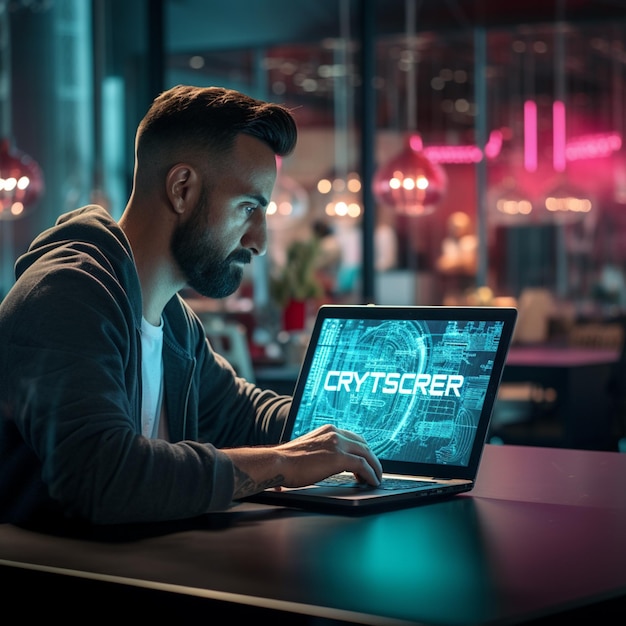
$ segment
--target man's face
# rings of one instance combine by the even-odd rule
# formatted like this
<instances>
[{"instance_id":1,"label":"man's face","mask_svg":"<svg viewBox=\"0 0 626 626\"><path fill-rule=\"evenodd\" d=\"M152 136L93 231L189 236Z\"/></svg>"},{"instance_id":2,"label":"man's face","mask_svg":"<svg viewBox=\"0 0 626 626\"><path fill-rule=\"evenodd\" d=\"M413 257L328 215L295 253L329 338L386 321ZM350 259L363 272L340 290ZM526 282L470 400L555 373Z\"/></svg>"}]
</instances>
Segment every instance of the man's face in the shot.
<instances>
[{"instance_id":1,"label":"man's face","mask_svg":"<svg viewBox=\"0 0 626 626\"><path fill-rule=\"evenodd\" d=\"M232 294L241 284L245 264L251 262L253 255L265 254L267 245L266 212L276 176L276 166L275 157L271 149L261 141L246 135L239 135L232 150L219 158L217 166L208 166L210 180L204 180L198 201L185 221L181 222L173 234L171 246L173 256L190 287L205 297L222 298Z\"/></svg>"}]
</instances>

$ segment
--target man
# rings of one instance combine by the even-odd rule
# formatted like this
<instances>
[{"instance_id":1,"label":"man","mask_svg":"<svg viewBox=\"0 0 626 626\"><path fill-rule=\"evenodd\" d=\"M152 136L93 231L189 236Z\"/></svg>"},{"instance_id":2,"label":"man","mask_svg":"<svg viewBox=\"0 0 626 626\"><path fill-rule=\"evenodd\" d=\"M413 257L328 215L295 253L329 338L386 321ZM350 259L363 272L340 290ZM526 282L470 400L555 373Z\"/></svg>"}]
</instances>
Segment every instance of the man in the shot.
<instances>
[{"instance_id":1,"label":"man","mask_svg":"<svg viewBox=\"0 0 626 626\"><path fill-rule=\"evenodd\" d=\"M177 293L187 285L205 296L221 299L238 289L246 262L266 252L266 210L276 177L276 156L288 155L296 145L296 123L284 107L255 100L233 90L177 86L158 96L137 129L133 189L121 219L116 223L102 207L87 206L60 217L55 226L38 236L16 265L16 283L0 306L0 517L4 522L56 517L102 524L172 520L228 508L233 501L269 487L303 486L345 469L371 484L378 484L382 467L360 436L327 425L292 442L278 443L291 399L257 387L236 376L229 364L208 346L201 323Z\"/></svg>"}]
</instances>

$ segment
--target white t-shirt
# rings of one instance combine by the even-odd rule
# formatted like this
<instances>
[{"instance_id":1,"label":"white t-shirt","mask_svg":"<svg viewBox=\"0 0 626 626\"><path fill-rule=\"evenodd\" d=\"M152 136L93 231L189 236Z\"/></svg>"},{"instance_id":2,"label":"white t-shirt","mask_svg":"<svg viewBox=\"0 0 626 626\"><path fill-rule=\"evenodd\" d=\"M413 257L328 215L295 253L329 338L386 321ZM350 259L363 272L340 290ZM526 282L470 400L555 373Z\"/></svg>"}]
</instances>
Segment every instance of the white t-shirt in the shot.
<instances>
[{"instance_id":1,"label":"white t-shirt","mask_svg":"<svg viewBox=\"0 0 626 626\"><path fill-rule=\"evenodd\" d=\"M162 358L163 336L163 322L158 326L154 326L142 318L141 329L142 351L142 434L149 438L167 438L167 432L165 420L163 413L163 362Z\"/></svg>"}]
</instances>

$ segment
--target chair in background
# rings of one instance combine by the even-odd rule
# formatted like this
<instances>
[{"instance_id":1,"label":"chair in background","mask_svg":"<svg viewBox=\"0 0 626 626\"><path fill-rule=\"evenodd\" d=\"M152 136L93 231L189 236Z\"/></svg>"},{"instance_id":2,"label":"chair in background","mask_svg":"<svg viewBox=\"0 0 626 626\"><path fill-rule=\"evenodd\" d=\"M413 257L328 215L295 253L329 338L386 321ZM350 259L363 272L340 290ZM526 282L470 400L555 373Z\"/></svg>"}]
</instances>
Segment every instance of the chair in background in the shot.
<instances>
[{"instance_id":1,"label":"chair in background","mask_svg":"<svg viewBox=\"0 0 626 626\"><path fill-rule=\"evenodd\" d=\"M547 385L528 383L509 383L502 385L496 403L488 440L492 443L506 443L560 447L562 443L562 424L558 417L560 397L558 391ZM598 349L614 349L621 355L612 368L605 386L588 392L598 394L598 414L589 417L609 425L611 430L607 444L608 449L626 451L626 317L600 321L579 321L569 326L565 340L568 346L575 348Z\"/></svg>"},{"instance_id":2,"label":"chair in background","mask_svg":"<svg viewBox=\"0 0 626 626\"><path fill-rule=\"evenodd\" d=\"M492 423L488 437L489 443L502 444L533 445L557 447L562 436L561 426L555 418L556 412L557 395L555 390L532 382L526 383L508 383L501 386L494 408Z\"/></svg>"},{"instance_id":3,"label":"chair in background","mask_svg":"<svg viewBox=\"0 0 626 626\"><path fill-rule=\"evenodd\" d=\"M554 390L532 382L502 382L494 409L491 430L489 435L491 443L513 443L540 442L548 446L559 439L552 424L547 424L546 419L552 413L556 399ZM556 309L554 298L549 289L530 287L522 290L517 304L518 316L513 339L515 344L540 344L549 341L550 320Z\"/></svg>"},{"instance_id":4,"label":"chair in background","mask_svg":"<svg viewBox=\"0 0 626 626\"><path fill-rule=\"evenodd\" d=\"M615 319L607 322L582 322L573 324L569 330L567 336L567 343L571 346L602 349L605 348L613 348L621 350L624 344L624 339L626 327L625 322L619 319Z\"/></svg>"},{"instance_id":5,"label":"chair in background","mask_svg":"<svg viewBox=\"0 0 626 626\"><path fill-rule=\"evenodd\" d=\"M238 375L253 383L255 382L255 377L250 350L248 345L246 329L244 325L238 322L224 319L218 315L210 314L201 314L200 316L207 336L212 347L229 361Z\"/></svg>"}]
</instances>

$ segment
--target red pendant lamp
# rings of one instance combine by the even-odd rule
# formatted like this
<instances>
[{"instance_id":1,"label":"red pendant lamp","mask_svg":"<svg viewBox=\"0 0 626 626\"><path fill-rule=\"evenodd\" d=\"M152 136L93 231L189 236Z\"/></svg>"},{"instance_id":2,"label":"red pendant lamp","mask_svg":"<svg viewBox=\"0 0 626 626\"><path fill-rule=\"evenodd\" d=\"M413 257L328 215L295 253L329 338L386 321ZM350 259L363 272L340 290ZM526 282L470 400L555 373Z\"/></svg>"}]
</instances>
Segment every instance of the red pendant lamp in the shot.
<instances>
[{"instance_id":1,"label":"red pendant lamp","mask_svg":"<svg viewBox=\"0 0 626 626\"><path fill-rule=\"evenodd\" d=\"M431 213L442 199L446 189L447 178L442 167L432 161L424 154L421 136L415 131L417 119L417 98L416 79L418 54L415 27L417 17L415 0L405 0L407 57L410 61L407 73L407 128L409 132L403 149L400 153L378 169L374 175L372 182L372 190L376 199L392 209L399 215L418 216Z\"/></svg>"},{"instance_id":2,"label":"red pendant lamp","mask_svg":"<svg viewBox=\"0 0 626 626\"><path fill-rule=\"evenodd\" d=\"M0 300L8 292L13 283L14 248L13 231L13 221L24 216L29 208L39 199L43 191L43 176L37 163L30 157L13 147L11 141L11 97L10 20L8 12L8 3L2 2L0 6L0 234L1 238L0 279Z\"/></svg>"},{"instance_id":3,"label":"red pendant lamp","mask_svg":"<svg viewBox=\"0 0 626 626\"><path fill-rule=\"evenodd\" d=\"M0 8L0 171L0 220L13 220L24 216L26 209L38 200L43 190L43 177L39 166L33 159L17 149L13 146L10 138L12 134L11 105L11 51L10 20L8 3L2 2Z\"/></svg>"},{"instance_id":4,"label":"red pendant lamp","mask_svg":"<svg viewBox=\"0 0 626 626\"><path fill-rule=\"evenodd\" d=\"M7 137L0 139L0 220L11 220L23 217L28 209L39 199L43 191L43 177L39 166L32 158L12 146L11 142Z\"/></svg>"},{"instance_id":5,"label":"red pendant lamp","mask_svg":"<svg viewBox=\"0 0 626 626\"><path fill-rule=\"evenodd\" d=\"M379 201L395 210L399 214L417 216L431 213L443 198L447 185L447 178L444 170L440 165L429 160L423 152L421 137L416 134L411 134L407 139L404 149L395 157L385 164L375 173L373 181L373 192Z\"/></svg>"}]
</instances>

